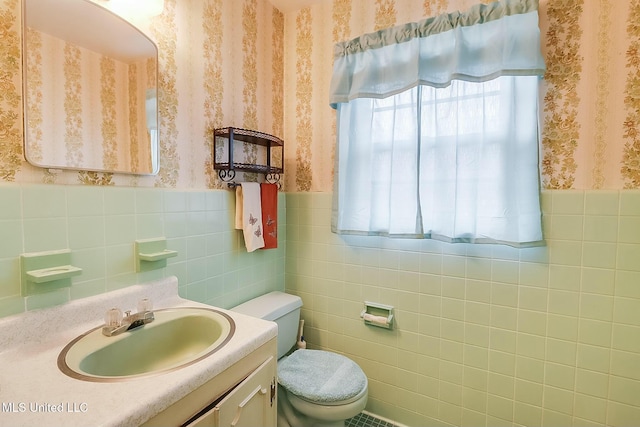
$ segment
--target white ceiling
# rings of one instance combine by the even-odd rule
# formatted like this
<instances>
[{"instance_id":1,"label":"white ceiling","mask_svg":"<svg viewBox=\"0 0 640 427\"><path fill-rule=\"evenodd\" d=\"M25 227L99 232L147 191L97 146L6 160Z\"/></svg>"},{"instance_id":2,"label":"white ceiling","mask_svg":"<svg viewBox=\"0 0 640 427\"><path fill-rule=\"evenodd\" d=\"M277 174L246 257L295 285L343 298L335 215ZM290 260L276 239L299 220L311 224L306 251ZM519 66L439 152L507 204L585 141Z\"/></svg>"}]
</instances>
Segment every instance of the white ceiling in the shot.
<instances>
[{"instance_id":1,"label":"white ceiling","mask_svg":"<svg viewBox=\"0 0 640 427\"><path fill-rule=\"evenodd\" d=\"M282 12L286 14L286 13L304 8L327 0L270 0L271 3Z\"/></svg>"}]
</instances>

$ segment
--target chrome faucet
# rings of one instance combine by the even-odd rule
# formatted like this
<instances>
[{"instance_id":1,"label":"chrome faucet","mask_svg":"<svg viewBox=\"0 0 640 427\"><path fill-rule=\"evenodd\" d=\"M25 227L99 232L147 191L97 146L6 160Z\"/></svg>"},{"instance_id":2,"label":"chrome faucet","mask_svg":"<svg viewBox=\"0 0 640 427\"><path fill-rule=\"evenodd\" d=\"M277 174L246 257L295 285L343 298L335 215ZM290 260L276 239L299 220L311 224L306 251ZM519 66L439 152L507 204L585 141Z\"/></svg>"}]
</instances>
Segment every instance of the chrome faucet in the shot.
<instances>
[{"instance_id":1,"label":"chrome faucet","mask_svg":"<svg viewBox=\"0 0 640 427\"><path fill-rule=\"evenodd\" d=\"M121 310L117 308L113 308L107 311L105 315L105 324L102 329L103 335L110 337L131 330L135 329L153 321L154 319L151 302L149 299L144 299L139 301L138 306L138 312L132 315L130 309L123 314Z\"/></svg>"}]
</instances>

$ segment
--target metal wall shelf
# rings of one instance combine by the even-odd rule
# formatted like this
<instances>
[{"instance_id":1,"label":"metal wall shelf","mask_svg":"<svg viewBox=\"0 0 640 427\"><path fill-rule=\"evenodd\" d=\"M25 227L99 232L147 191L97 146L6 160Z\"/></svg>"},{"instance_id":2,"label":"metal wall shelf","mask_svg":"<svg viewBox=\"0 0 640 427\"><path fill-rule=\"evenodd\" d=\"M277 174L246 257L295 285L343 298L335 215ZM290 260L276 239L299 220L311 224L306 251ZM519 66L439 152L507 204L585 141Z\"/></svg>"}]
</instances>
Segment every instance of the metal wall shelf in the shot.
<instances>
[{"instance_id":1,"label":"metal wall shelf","mask_svg":"<svg viewBox=\"0 0 640 427\"><path fill-rule=\"evenodd\" d=\"M246 129L231 127L214 129L213 145L214 169L218 171L218 175L223 182L230 182L234 180L236 175L236 171L243 172L264 174L266 182L278 183L280 179L280 174L284 173L284 141L277 137L261 132ZM265 154L262 162L252 164L234 161L234 142L246 143L264 147ZM282 154L281 159L282 165L272 165L272 148L280 148ZM221 151L225 155L220 155Z\"/></svg>"}]
</instances>

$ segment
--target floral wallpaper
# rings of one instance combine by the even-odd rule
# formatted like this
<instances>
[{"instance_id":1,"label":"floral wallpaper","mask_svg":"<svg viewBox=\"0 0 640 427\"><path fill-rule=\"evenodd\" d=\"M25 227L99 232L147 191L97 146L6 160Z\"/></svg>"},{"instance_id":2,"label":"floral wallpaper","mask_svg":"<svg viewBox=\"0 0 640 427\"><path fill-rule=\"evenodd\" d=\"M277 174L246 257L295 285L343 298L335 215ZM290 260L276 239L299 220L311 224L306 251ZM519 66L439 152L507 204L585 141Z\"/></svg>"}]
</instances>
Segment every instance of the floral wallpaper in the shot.
<instances>
[{"instance_id":1,"label":"floral wallpaper","mask_svg":"<svg viewBox=\"0 0 640 427\"><path fill-rule=\"evenodd\" d=\"M596 98L595 109L596 133L594 135L594 156L596 160L593 167L593 189L600 189L604 187L606 158L605 158L607 142L607 123L606 119L608 102L608 88L611 80L608 53L610 51L612 41L610 36L611 26L611 0L602 0L600 3L601 7L599 15L599 20L600 24L597 35L597 54L598 56Z\"/></svg>"},{"instance_id":2,"label":"floral wallpaper","mask_svg":"<svg viewBox=\"0 0 640 427\"><path fill-rule=\"evenodd\" d=\"M586 0L540 0L540 26L547 71L541 86L540 103L542 129L540 161L543 187L550 189L603 189L640 188L640 119L638 101L640 54L640 1ZM298 94L293 102L285 105L285 119L290 126L286 132L286 140L296 142L287 146L287 158L296 158L292 164L295 177L288 176L287 191L332 191L332 181L324 178L331 175L335 137L334 113L328 106L327 97L319 97L316 90L309 97L300 76L310 73L316 85L317 76L331 75L333 61L326 61L326 53L331 52L335 43L389 26L415 21L438 14L467 9L476 3L489 3L491 0L427 0L420 2L404 0L328 0L285 16L289 52L299 52L287 62L288 75L298 77L285 80L285 91ZM301 113L311 110L309 125L300 126ZM333 130L332 135L322 137L318 134L325 126ZM309 34L313 34L311 51L307 50ZM326 26L331 26L331 34L324 36ZM313 137L308 138L309 129L313 129Z\"/></svg>"},{"instance_id":3,"label":"floral wallpaper","mask_svg":"<svg viewBox=\"0 0 640 427\"><path fill-rule=\"evenodd\" d=\"M229 126L248 127L283 138L284 16L266 0L244 0L240 2L229 0L165 0L163 13L155 17L134 17L129 20L154 41L159 49L159 64L156 70L140 64L129 72L129 79L142 80L158 73L160 149L160 171L156 177L82 171L59 171L34 167L24 160L22 121L22 55L21 0L0 0L0 33L3 53L0 65L0 153L0 180L14 182L161 187L172 188L224 188L212 167L212 134L215 127ZM69 46L66 73L71 77L63 89L67 114L73 118L65 130L70 142L66 150L70 162L75 162L85 154L81 148L85 138L72 123L80 123L86 119L77 108L78 86L88 76L78 73L79 54ZM114 101L103 99L103 137L102 156L109 164L115 162L122 154L116 148L116 141L108 118L113 115ZM102 76L96 84L110 86L113 64L101 62ZM28 55L36 58L42 53L28 51ZM45 143L47 136L45 132L37 136ZM255 155L249 146L247 156ZM140 157L131 160L140 165Z\"/></svg>"},{"instance_id":4,"label":"floral wallpaper","mask_svg":"<svg viewBox=\"0 0 640 427\"><path fill-rule=\"evenodd\" d=\"M274 10L272 21L272 26L273 30L272 37L272 52L273 56L272 61L272 87L271 91L272 101L272 130L273 135L284 136L284 100L283 96L284 86L284 16L279 10ZM275 164L283 165L283 150L278 150L274 155Z\"/></svg>"},{"instance_id":5,"label":"floral wallpaper","mask_svg":"<svg viewBox=\"0 0 640 427\"><path fill-rule=\"evenodd\" d=\"M21 52L20 46L21 38L20 33L18 0L5 0L0 9L0 39L4 42L0 44L0 167L0 181L15 181L22 159L22 111L20 70Z\"/></svg>"},{"instance_id":6,"label":"floral wallpaper","mask_svg":"<svg viewBox=\"0 0 640 427\"><path fill-rule=\"evenodd\" d=\"M209 2L205 5L202 29L205 36L203 44L204 76L204 83L205 99L202 106L205 117L205 128L202 136L204 141L207 152L205 163L205 170L208 188L220 188L221 184L218 179L213 167L213 139L208 137L214 129L223 126L224 120L222 105L223 90L222 71L222 62L217 60L222 56L222 44L223 36L221 0Z\"/></svg>"},{"instance_id":7,"label":"floral wallpaper","mask_svg":"<svg viewBox=\"0 0 640 427\"><path fill-rule=\"evenodd\" d=\"M546 188L573 188L577 166L575 155L580 134L580 124L577 117L581 97L577 90L581 75L583 58L580 54L580 41L582 30L579 24L580 17L583 12L583 1L579 0L569 3L550 2L546 10L548 26L545 36L547 71L544 77L547 88L544 98L543 145L543 183Z\"/></svg>"},{"instance_id":8,"label":"floral wallpaper","mask_svg":"<svg viewBox=\"0 0 640 427\"><path fill-rule=\"evenodd\" d=\"M103 124L101 128L103 153L104 168L112 170L116 168L118 163L117 148L117 134L115 120L117 110L115 93L109 89L116 86L115 60L104 56L100 60L100 72L101 94L100 99L102 107L100 113Z\"/></svg>"},{"instance_id":9,"label":"floral wallpaper","mask_svg":"<svg viewBox=\"0 0 640 427\"><path fill-rule=\"evenodd\" d=\"M152 39L156 42L158 49L159 70L158 77L159 104L158 108L160 137L160 153L159 158L160 170L155 180L155 187L177 187L179 175L179 165L180 155L177 148L178 132L175 119L178 111L178 98L176 77L177 71L176 55L177 51L177 25L175 19L176 0L167 0L164 4L164 10L161 16L152 19L150 31Z\"/></svg>"},{"instance_id":10,"label":"floral wallpaper","mask_svg":"<svg viewBox=\"0 0 640 427\"><path fill-rule=\"evenodd\" d=\"M434 16L445 12L447 8L448 0L424 0L424 16Z\"/></svg>"},{"instance_id":11,"label":"floral wallpaper","mask_svg":"<svg viewBox=\"0 0 640 427\"><path fill-rule=\"evenodd\" d=\"M159 49L160 143L161 171L154 177L49 170L32 167L24 159L22 146L21 29L21 1L0 0L0 30L3 41L0 80L0 180L7 181L71 184L152 186L176 188L224 188L212 167L212 130L224 126L250 127L284 138L285 191L332 191L336 126L334 112L327 103L332 67L333 44L382 28L466 8L484 0L320 0L310 7L282 14L266 0L166 0L163 15L134 23L154 40ZM540 0L540 23L543 53L547 63L547 72L541 86L540 101L542 146L540 156L543 187L551 189L605 189L640 188L640 119L637 93L640 62L640 0ZM75 89L72 85L64 89L69 107L73 105ZM106 157L112 156L113 144L103 146ZM244 155L251 157L257 154L248 146ZM72 156L81 156L70 146Z\"/></svg>"},{"instance_id":12,"label":"floral wallpaper","mask_svg":"<svg viewBox=\"0 0 640 427\"><path fill-rule=\"evenodd\" d=\"M395 2L392 0L376 0L376 8L375 23L374 27L375 31L386 28L396 25L396 15Z\"/></svg>"},{"instance_id":13,"label":"floral wallpaper","mask_svg":"<svg viewBox=\"0 0 640 427\"><path fill-rule=\"evenodd\" d=\"M25 56L29 83L26 87L27 113L26 127L28 138L27 152L29 160L37 164L52 165L64 164L76 168L119 170L128 169L148 173L152 170L150 146L143 103L138 103L139 98L143 99L148 88L155 88L155 73L151 77L144 69L150 65L155 71L156 66L148 61L128 63L103 55L48 34L29 28L26 44L28 52ZM60 88L64 96L54 96Z\"/></svg>"},{"instance_id":14,"label":"floral wallpaper","mask_svg":"<svg viewBox=\"0 0 640 427\"><path fill-rule=\"evenodd\" d=\"M624 155L621 167L621 173L624 178L624 188L640 188L640 182L640 0L634 0L630 2L626 29L628 37L631 42L626 52L626 68L627 74L625 88L624 104L626 114L624 124Z\"/></svg>"},{"instance_id":15,"label":"floral wallpaper","mask_svg":"<svg viewBox=\"0 0 640 427\"><path fill-rule=\"evenodd\" d=\"M311 29L312 22L310 9L304 9L296 16L296 25L297 29L296 38L296 115L296 140L297 144L296 151L296 173L295 177L296 189L300 191L311 191L313 154L311 150L313 137L313 124L311 120L313 112L313 83L311 74L312 70L313 40Z\"/></svg>"},{"instance_id":16,"label":"floral wallpaper","mask_svg":"<svg viewBox=\"0 0 640 427\"><path fill-rule=\"evenodd\" d=\"M31 47L25 54L23 58L26 59L27 64L26 67L32 83L26 87L25 94L26 98L34 101L33 106L29 109L28 114L31 129L30 132L30 142L29 155L32 160L39 163L43 160L42 148L43 134L42 124L43 122L42 109L38 107L41 96L43 66L42 65L42 33L27 28L28 41Z\"/></svg>"}]
</instances>

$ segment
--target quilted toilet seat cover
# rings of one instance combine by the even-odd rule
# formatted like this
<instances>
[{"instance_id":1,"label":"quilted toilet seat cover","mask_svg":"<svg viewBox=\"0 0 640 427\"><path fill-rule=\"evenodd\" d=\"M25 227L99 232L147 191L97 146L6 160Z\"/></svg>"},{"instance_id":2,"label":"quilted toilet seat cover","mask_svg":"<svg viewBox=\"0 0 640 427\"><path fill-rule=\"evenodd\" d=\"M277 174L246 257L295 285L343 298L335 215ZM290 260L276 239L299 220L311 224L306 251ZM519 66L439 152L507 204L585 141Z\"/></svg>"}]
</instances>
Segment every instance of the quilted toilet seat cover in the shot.
<instances>
[{"instance_id":1,"label":"quilted toilet seat cover","mask_svg":"<svg viewBox=\"0 0 640 427\"><path fill-rule=\"evenodd\" d=\"M306 400L318 403L333 403L351 399L359 394L366 387L367 381L366 375L358 365L347 357L327 351L299 349L278 363L278 371L279 383L290 392Z\"/></svg>"}]
</instances>

